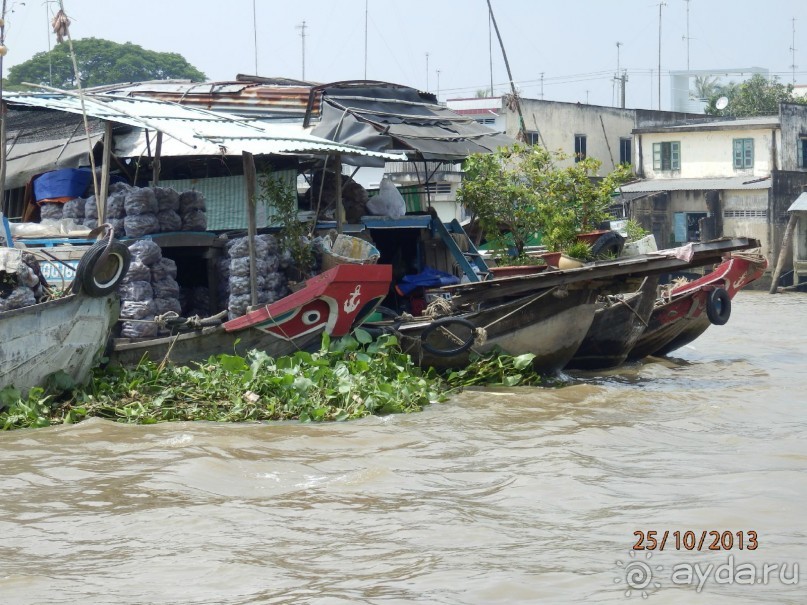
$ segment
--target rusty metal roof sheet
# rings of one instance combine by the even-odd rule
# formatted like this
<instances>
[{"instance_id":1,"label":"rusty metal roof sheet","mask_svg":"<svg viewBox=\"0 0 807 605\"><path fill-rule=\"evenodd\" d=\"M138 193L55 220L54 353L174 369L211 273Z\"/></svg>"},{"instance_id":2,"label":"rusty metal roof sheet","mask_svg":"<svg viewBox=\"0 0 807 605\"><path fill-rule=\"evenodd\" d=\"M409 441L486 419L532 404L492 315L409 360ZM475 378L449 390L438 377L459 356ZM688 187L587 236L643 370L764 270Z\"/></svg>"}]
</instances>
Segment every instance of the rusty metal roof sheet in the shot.
<instances>
[{"instance_id":1,"label":"rusty metal roof sheet","mask_svg":"<svg viewBox=\"0 0 807 605\"><path fill-rule=\"evenodd\" d=\"M181 145L174 148L187 147L187 152L180 155L236 155L246 151L255 154L318 154L339 153L356 158L365 157L371 162L406 159L402 155L370 151L357 146L336 143L312 135L304 130L300 124L273 124L153 99L96 95L85 95L83 105L78 95L43 93L39 94L7 94L4 99L11 105L29 106L80 114L84 111L89 116L102 120L125 124L139 129L160 131Z\"/></svg>"}]
</instances>

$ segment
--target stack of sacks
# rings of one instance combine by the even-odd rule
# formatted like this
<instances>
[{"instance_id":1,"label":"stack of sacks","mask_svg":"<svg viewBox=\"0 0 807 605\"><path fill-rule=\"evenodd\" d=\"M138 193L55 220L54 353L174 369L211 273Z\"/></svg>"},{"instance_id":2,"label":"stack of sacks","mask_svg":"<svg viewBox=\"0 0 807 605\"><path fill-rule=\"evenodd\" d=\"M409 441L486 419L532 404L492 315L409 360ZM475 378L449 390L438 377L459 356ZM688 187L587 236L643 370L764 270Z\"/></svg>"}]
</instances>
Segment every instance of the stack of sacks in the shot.
<instances>
[{"instance_id":1,"label":"stack of sacks","mask_svg":"<svg viewBox=\"0 0 807 605\"><path fill-rule=\"evenodd\" d=\"M106 204L105 222L111 225L114 229L115 235L121 237L126 235L124 224L124 219L126 215L125 205L125 201L128 191L133 189L124 183L115 183L110 186Z\"/></svg>"},{"instance_id":2,"label":"stack of sacks","mask_svg":"<svg viewBox=\"0 0 807 605\"><path fill-rule=\"evenodd\" d=\"M184 231L205 231L207 228L206 203L205 197L201 192L195 191L185 191L179 197L179 212L181 220L181 229Z\"/></svg>"},{"instance_id":3,"label":"stack of sacks","mask_svg":"<svg viewBox=\"0 0 807 605\"><path fill-rule=\"evenodd\" d=\"M230 319L244 315L251 302L250 268L248 236L229 241L225 248L225 255L220 263L220 285L225 286L220 291L221 296L227 296L228 304L228 315ZM279 247L274 236L267 234L255 237L256 267L256 281L258 304L269 304L288 294L287 278L279 271L280 259Z\"/></svg>"},{"instance_id":4,"label":"stack of sacks","mask_svg":"<svg viewBox=\"0 0 807 605\"><path fill-rule=\"evenodd\" d=\"M158 233L160 229L160 223L157 214L159 207L154 191L150 188L132 188L127 193L124 199L125 216L124 221L124 229L127 236L132 237L138 237L149 234Z\"/></svg>"},{"instance_id":5,"label":"stack of sacks","mask_svg":"<svg viewBox=\"0 0 807 605\"><path fill-rule=\"evenodd\" d=\"M161 232L172 232L182 230L182 220L179 214L180 204L180 194L171 188L154 187L153 191L158 204L158 211L157 216Z\"/></svg>"},{"instance_id":6,"label":"stack of sacks","mask_svg":"<svg viewBox=\"0 0 807 605\"><path fill-rule=\"evenodd\" d=\"M177 270L176 263L171 259L163 258L160 247L152 241L142 240L130 246L132 261L119 289L122 302L120 316L123 321L121 335L128 338L139 338L154 337L168 332L159 328L158 324L152 321L155 317L170 312L181 314L179 299L180 288L176 280Z\"/></svg>"}]
</instances>

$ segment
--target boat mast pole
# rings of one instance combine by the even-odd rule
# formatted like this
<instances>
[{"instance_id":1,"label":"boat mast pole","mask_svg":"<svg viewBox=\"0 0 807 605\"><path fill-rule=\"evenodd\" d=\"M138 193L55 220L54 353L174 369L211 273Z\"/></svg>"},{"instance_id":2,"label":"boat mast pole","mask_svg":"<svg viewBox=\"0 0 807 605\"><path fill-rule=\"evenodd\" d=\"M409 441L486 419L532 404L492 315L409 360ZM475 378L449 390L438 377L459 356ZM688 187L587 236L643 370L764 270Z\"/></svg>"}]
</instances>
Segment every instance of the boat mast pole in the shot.
<instances>
[{"instance_id":1,"label":"boat mast pole","mask_svg":"<svg viewBox=\"0 0 807 605\"><path fill-rule=\"evenodd\" d=\"M489 15L494 27L501 49L511 87L512 96L516 107L519 119L519 131L516 139L526 142L526 129L520 102L518 94L516 90L508 60L498 26L492 9L491 0L487 0L489 11Z\"/></svg>"},{"instance_id":2,"label":"boat mast pole","mask_svg":"<svg viewBox=\"0 0 807 605\"><path fill-rule=\"evenodd\" d=\"M0 197L0 213L6 216L6 202L5 185L7 165L6 134L6 105L3 95L3 58L4 52L0 52ZM2 12L0 15L0 45L3 51L5 51L5 20L7 5L7 0L2 0ZM6 244L12 246L11 241Z\"/></svg>"},{"instance_id":3,"label":"boat mast pole","mask_svg":"<svg viewBox=\"0 0 807 605\"><path fill-rule=\"evenodd\" d=\"M80 73L77 66L77 62L69 29L70 21L64 10L63 0L58 0L60 10L54 18L53 23L54 31L57 35L57 42L61 42L63 34L67 39L68 45L73 67L75 80L82 111L83 122L89 149L89 157L91 168L94 190L98 211L99 223L102 221L105 215L102 197L100 194L97 174L93 151L93 147L85 105L84 95L80 79ZM104 141L104 146L111 145L112 141Z\"/></svg>"}]
</instances>

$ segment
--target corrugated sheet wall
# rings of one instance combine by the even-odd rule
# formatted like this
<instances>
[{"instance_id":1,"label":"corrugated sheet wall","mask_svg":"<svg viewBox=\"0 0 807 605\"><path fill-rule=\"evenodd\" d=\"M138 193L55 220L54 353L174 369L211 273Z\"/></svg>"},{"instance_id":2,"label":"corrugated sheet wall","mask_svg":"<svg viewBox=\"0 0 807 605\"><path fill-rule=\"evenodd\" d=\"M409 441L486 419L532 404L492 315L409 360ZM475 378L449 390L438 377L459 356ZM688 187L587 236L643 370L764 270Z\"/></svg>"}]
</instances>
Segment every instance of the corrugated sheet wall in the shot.
<instances>
[{"instance_id":1,"label":"corrugated sheet wall","mask_svg":"<svg viewBox=\"0 0 807 605\"><path fill-rule=\"evenodd\" d=\"M238 230L247 228L246 190L244 176L238 176L176 180L160 180L160 187L170 187L180 192L194 190L203 193L206 199L208 230ZM257 191L259 198L256 210L256 222L258 228L269 226L274 213L272 208L260 202L260 186ZM291 188L296 187L296 171L290 170L272 173L277 178L283 179Z\"/></svg>"}]
</instances>

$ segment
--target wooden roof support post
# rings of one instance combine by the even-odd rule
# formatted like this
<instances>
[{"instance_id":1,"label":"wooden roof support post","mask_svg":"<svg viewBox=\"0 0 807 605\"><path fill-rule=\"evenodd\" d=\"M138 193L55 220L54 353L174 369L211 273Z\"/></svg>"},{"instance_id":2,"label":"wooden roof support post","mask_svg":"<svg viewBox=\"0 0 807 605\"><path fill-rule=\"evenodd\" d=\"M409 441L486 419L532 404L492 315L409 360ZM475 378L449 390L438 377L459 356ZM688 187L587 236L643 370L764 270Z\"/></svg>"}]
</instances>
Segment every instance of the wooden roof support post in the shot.
<instances>
[{"instance_id":1,"label":"wooden roof support post","mask_svg":"<svg viewBox=\"0 0 807 605\"><path fill-rule=\"evenodd\" d=\"M96 203L98 211L98 222L100 226L105 220L105 214L106 202L108 193L110 176L111 150L113 138L112 133L113 127L111 121L106 121L103 147L102 168L100 191L97 191Z\"/></svg>"},{"instance_id":2,"label":"wooden roof support post","mask_svg":"<svg viewBox=\"0 0 807 605\"><path fill-rule=\"evenodd\" d=\"M0 212L6 214L6 197L5 186L7 167L7 133L6 129L7 107L5 101L0 98Z\"/></svg>"},{"instance_id":3,"label":"wooden roof support post","mask_svg":"<svg viewBox=\"0 0 807 605\"><path fill-rule=\"evenodd\" d=\"M793 235L798 219L798 212L791 212L782 241L781 249L777 258L776 266L772 278L771 286L769 291L770 295L778 292L778 283L784 264L785 259L790 248Z\"/></svg>"},{"instance_id":4,"label":"wooden roof support post","mask_svg":"<svg viewBox=\"0 0 807 605\"><path fill-rule=\"evenodd\" d=\"M158 186L160 177L161 165L161 151L163 136L162 132L158 130L156 137L155 155L152 162L152 174L153 186Z\"/></svg>"},{"instance_id":5,"label":"wooden roof support post","mask_svg":"<svg viewBox=\"0 0 807 605\"><path fill-rule=\"evenodd\" d=\"M257 273L255 239L257 230L256 225L256 170L254 157L251 153L244 151L242 154L246 193L247 214L248 218L248 242L250 266L250 286L251 306L254 307L258 305L257 292Z\"/></svg>"},{"instance_id":6,"label":"wooden roof support post","mask_svg":"<svg viewBox=\"0 0 807 605\"><path fill-rule=\"evenodd\" d=\"M336 154L334 167L336 180L336 207L335 211L336 217L336 223L337 233L342 233L343 229L343 218L344 214L342 190L342 169L341 154Z\"/></svg>"}]
</instances>

